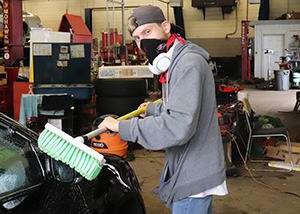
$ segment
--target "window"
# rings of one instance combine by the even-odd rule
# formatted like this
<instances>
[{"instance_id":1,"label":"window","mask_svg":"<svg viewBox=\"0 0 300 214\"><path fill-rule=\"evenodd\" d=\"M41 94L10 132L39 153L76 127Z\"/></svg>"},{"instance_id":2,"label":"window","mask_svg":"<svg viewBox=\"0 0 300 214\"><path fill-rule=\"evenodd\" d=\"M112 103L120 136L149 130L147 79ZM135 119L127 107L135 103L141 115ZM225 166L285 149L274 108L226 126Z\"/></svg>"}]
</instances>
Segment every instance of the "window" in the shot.
<instances>
[{"instance_id":1,"label":"window","mask_svg":"<svg viewBox=\"0 0 300 214\"><path fill-rule=\"evenodd\" d=\"M44 181L41 167L38 162L34 153L29 145L29 141L23 136L11 129L0 124L0 199L4 198L17 192L21 192L31 188Z\"/></svg>"}]
</instances>

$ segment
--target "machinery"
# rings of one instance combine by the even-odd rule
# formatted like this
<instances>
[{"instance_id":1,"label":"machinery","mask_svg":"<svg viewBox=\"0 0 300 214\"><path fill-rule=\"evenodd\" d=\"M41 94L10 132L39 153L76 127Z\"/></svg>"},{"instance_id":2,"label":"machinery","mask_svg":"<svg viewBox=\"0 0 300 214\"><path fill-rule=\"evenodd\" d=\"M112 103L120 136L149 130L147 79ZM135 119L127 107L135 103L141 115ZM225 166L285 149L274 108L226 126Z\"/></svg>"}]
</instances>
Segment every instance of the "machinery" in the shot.
<instances>
[{"instance_id":1,"label":"machinery","mask_svg":"<svg viewBox=\"0 0 300 214\"><path fill-rule=\"evenodd\" d=\"M82 124L82 105L84 100L89 100L92 98L93 88L91 81L90 69L91 61L91 43L33 43L34 81L34 94L71 94L74 101L74 124ZM76 135L81 135L81 129L80 125L75 126L71 125L70 130L65 130L69 133Z\"/></svg>"},{"instance_id":2,"label":"machinery","mask_svg":"<svg viewBox=\"0 0 300 214\"><path fill-rule=\"evenodd\" d=\"M1 12L0 16L0 27L3 27L2 34L3 32L3 40L0 47L1 49L1 59L0 57L1 64L5 63L5 71L7 74L7 84L1 88L1 93L0 95L1 103L4 103L5 107L6 108L2 109L5 113L10 114L13 112L13 87L14 83L17 79L20 63L22 61L24 61L24 65L27 66L30 57L24 57L29 49L24 47L24 43L25 43L31 27L42 27L41 20L36 16L30 13L24 12L22 10L22 0L4 0L0 2L2 12Z\"/></svg>"},{"instance_id":3,"label":"machinery","mask_svg":"<svg viewBox=\"0 0 300 214\"><path fill-rule=\"evenodd\" d=\"M203 16L205 20L206 8L213 7L221 7L222 9L223 18L224 20L224 16L226 12L227 14L232 12L234 7L236 6L237 1L235 0L192 0L192 6L203 10Z\"/></svg>"},{"instance_id":4,"label":"machinery","mask_svg":"<svg viewBox=\"0 0 300 214\"><path fill-rule=\"evenodd\" d=\"M291 87L294 88L300 88L300 41L300 35L293 35L293 37L294 41L289 45L289 49L286 49L285 51L285 55L280 57L280 60L282 61L277 62L279 69L284 70L290 70L290 77Z\"/></svg>"}]
</instances>

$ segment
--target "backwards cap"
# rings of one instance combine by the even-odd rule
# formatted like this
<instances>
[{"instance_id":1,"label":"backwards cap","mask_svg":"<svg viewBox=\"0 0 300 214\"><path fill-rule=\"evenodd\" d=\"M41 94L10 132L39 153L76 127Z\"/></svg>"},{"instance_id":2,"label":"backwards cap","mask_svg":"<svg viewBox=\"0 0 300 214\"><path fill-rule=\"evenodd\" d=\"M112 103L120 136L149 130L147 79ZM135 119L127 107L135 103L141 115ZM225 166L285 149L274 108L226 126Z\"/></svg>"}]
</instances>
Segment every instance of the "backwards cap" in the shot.
<instances>
[{"instance_id":1,"label":"backwards cap","mask_svg":"<svg viewBox=\"0 0 300 214\"><path fill-rule=\"evenodd\" d=\"M162 11L159 7L155 6L148 5L146 6L141 6L136 8L132 10L128 18L128 20L132 18L132 17L136 17L135 18L136 27L138 27L145 24L152 23L161 23L165 21L166 20Z\"/></svg>"},{"instance_id":2,"label":"backwards cap","mask_svg":"<svg viewBox=\"0 0 300 214\"><path fill-rule=\"evenodd\" d=\"M145 24L154 23L161 23L165 21L166 19L162 11L159 7L150 5L146 5L148 6L141 6L136 8L132 10L128 18L128 29L130 36L136 28ZM184 34L182 28L176 25L172 24L171 25L171 32L174 33L178 33L182 35ZM129 22L133 26L130 26Z\"/></svg>"}]
</instances>

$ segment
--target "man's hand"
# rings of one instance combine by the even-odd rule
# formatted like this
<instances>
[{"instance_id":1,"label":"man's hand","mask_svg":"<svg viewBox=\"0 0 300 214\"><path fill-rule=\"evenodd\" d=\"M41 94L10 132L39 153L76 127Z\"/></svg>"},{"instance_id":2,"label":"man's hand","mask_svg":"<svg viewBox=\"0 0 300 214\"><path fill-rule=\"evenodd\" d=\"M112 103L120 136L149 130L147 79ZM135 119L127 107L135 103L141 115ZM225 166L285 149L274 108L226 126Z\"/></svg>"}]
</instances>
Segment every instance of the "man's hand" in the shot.
<instances>
[{"instance_id":1,"label":"man's hand","mask_svg":"<svg viewBox=\"0 0 300 214\"><path fill-rule=\"evenodd\" d=\"M145 102L141 104L140 105L138 108L139 109L147 106L150 102ZM148 115L146 115L146 110L145 113L140 114L141 117L144 118Z\"/></svg>"},{"instance_id":2,"label":"man's hand","mask_svg":"<svg viewBox=\"0 0 300 214\"><path fill-rule=\"evenodd\" d=\"M101 124L99 124L98 128L100 128L104 127L113 132L119 132L119 121L111 117L106 117Z\"/></svg>"}]
</instances>

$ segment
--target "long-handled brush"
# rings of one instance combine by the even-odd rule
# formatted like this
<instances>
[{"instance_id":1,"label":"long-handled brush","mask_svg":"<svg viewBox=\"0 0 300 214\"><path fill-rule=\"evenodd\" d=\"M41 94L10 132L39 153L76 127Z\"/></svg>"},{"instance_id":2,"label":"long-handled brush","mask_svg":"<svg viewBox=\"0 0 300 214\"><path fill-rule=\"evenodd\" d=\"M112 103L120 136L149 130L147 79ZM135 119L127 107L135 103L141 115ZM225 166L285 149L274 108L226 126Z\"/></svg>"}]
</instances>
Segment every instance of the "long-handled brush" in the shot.
<instances>
[{"instance_id":1,"label":"long-handled brush","mask_svg":"<svg viewBox=\"0 0 300 214\"><path fill-rule=\"evenodd\" d=\"M39 148L53 158L61 161L67 164L72 168L73 168L84 177L89 180L95 179L100 172L105 161L103 156L87 146L79 142L64 132L52 125L48 123L45 126L45 130L41 133L38 139L38 144Z\"/></svg>"},{"instance_id":2,"label":"long-handled brush","mask_svg":"<svg viewBox=\"0 0 300 214\"><path fill-rule=\"evenodd\" d=\"M45 130L41 133L38 139L38 144L39 148L50 156L55 159L63 162L67 164L72 168L73 168L84 177L89 180L94 180L100 172L105 161L104 156L82 143L95 137L108 130L105 128L100 128L93 131L85 135L75 138L72 137L59 129L48 123L45 126ZM145 112L146 107L144 107L127 114L117 119L119 120L123 120L140 115L140 114ZM160 102L162 100L158 100L154 103Z\"/></svg>"},{"instance_id":3,"label":"long-handled brush","mask_svg":"<svg viewBox=\"0 0 300 214\"><path fill-rule=\"evenodd\" d=\"M98 128L100 129L95 129L95 130L82 136L77 137L76 140L83 143L87 141L88 140L92 139L92 138L101 134L107 131L107 129L105 128ZM123 120L129 119L129 118L138 116L143 113L145 112L146 108L147 107L143 107L143 108L138 109L129 113L118 118L117 119L118 121ZM159 99L155 101L153 102L155 103L157 103L163 100Z\"/></svg>"}]
</instances>

